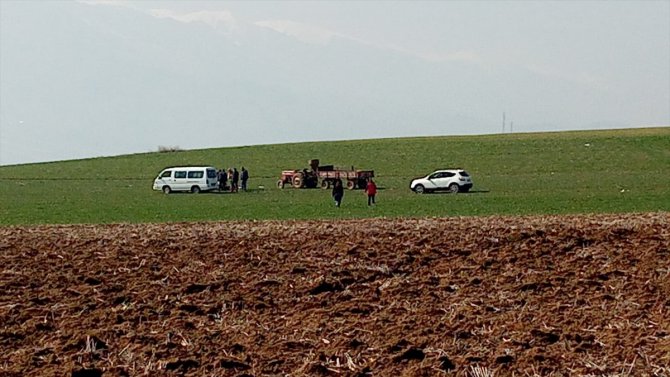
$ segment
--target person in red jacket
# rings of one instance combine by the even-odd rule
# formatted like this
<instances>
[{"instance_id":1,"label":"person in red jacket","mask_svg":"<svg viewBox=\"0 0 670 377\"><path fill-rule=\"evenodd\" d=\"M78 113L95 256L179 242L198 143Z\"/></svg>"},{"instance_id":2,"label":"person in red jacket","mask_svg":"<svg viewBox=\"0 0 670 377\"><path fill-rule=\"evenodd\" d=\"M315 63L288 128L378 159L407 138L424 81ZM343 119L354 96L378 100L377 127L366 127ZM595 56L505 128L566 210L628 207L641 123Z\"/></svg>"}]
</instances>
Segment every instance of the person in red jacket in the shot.
<instances>
[{"instance_id":1,"label":"person in red jacket","mask_svg":"<svg viewBox=\"0 0 670 377\"><path fill-rule=\"evenodd\" d=\"M367 194L368 200L368 206L375 204L375 198L377 191L377 187L374 181L370 178L369 178L366 186L365 193Z\"/></svg>"}]
</instances>

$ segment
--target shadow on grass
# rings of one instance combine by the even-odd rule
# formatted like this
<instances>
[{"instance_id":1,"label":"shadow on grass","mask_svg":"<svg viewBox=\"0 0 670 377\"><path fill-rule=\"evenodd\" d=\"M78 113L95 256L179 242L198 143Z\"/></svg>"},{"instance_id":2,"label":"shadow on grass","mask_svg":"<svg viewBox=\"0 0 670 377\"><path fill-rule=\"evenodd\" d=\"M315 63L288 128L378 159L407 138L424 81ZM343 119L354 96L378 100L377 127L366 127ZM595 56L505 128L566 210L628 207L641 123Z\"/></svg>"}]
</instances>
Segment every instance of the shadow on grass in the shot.
<instances>
[{"instance_id":1,"label":"shadow on grass","mask_svg":"<svg viewBox=\"0 0 670 377\"><path fill-rule=\"evenodd\" d=\"M419 194L416 195L472 195L488 193L491 191L489 190L479 189L481 190L471 190L467 192L460 192L456 194L454 194L448 191L434 191L429 193Z\"/></svg>"}]
</instances>

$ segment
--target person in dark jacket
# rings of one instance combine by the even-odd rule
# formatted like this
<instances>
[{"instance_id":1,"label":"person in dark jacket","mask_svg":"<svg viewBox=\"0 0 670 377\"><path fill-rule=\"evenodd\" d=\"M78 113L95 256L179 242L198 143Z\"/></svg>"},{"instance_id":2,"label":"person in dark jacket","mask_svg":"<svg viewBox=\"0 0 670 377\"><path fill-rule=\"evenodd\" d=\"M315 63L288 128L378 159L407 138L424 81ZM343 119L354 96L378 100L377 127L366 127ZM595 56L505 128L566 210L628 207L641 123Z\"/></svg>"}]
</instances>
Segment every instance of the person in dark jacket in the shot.
<instances>
[{"instance_id":1,"label":"person in dark jacket","mask_svg":"<svg viewBox=\"0 0 670 377\"><path fill-rule=\"evenodd\" d=\"M222 174L223 170L221 169L220 168L217 172L217 181L219 190L222 190L223 183L222 182Z\"/></svg>"},{"instance_id":2,"label":"person in dark jacket","mask_svg":"<svg viewBox=\"0 0 670 377\"><path fill-rule=\"evenodd\" d=\"M340 207L343 198L344 192L344 190L342 182L340 179L336 179L338 180L335 180L334 185L332 191L332 196L334 200L337 207Z\"/></svg>"},{"instance_id":3,"label":"person in dark jacket","mask_svg":"<svg viewBox=\"0 0 670 377\"><path fill-rule=\"evenodd\" d=\"M247 182L249 178L248 170L246 170L243 166L241 169L241 188L243 191L247 191Z\"/></svg>"},{"instance_id":4,"label":"person in dark jacket","mask_svg":"<svg viewBox=\"0 0 670 377\"><path fill-rule=\"evenodd\" d=\"M239 177L239 173L237 169L235 168L234 167L232 175L231 192L237 192L238 190Z\"/></svg>"}]
</instances>

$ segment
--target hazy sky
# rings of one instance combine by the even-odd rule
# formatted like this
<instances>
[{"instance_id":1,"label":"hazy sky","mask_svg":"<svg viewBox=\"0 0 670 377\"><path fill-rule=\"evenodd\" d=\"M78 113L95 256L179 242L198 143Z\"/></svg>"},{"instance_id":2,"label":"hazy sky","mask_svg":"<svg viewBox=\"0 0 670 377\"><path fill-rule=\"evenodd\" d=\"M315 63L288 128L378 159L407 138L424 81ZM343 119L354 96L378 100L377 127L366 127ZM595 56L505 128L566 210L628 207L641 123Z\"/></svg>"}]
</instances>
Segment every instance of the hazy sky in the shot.
<instances>
[{"instance_id":1,"label":"hazy sky","mask_svg":"<svg viewBox=\"0 0 670 377\"><path fill-rule=\"evenodd\" d=\"M315 1L311 2L267 1L0 1L0 165L156 151L159 146L177 146L184 149L306 141L430 135L488 134L502 132L502 112L506 112L506 133L513 122L514 132L550 131L670 125L670 1Z\"/></svg>"}]
</instances>

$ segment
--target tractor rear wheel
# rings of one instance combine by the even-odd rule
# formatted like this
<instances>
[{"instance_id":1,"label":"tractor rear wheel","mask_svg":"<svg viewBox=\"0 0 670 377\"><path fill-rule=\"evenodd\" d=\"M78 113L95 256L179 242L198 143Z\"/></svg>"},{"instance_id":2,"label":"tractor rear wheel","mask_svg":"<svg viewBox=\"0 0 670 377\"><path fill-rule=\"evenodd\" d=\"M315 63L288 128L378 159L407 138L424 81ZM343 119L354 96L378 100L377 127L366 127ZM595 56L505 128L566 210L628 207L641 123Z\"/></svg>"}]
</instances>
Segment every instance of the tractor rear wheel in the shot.
<instances>
[{"instance_id":1,"label":"tractor rear wheel","mask_svg":"<svg viewBox=\"0 0 670 377\"><path fill-rule=\"evenodd\" d=\"M284 184L285 184L284 180L281 179L277 181L277 186L279 189L283 189L284 188Z\"/></svg>"}]
</instances>

